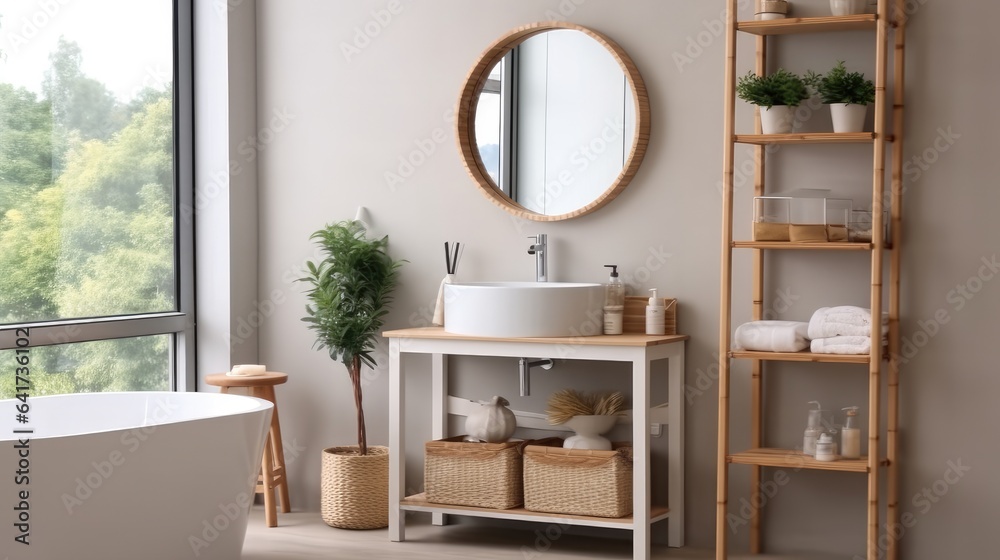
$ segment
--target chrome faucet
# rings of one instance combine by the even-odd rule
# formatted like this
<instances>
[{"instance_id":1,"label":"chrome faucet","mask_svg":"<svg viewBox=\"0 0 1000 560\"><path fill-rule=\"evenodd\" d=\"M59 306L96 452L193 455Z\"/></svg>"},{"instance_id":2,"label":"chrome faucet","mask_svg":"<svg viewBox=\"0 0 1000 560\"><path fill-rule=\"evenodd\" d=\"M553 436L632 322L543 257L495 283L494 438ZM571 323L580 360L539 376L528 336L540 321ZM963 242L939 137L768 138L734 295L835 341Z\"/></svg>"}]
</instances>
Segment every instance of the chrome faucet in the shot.
<instances>
[{"instance_id":1,"label":"chrome faucet","mask_svg":"<svg viewBox=\"0 0 1000 560\"><path fill-rule=\"evenodd\" d=\"M547 282L547 234L539 234L534 236L527 236L530 238L535 239L535 243L530 246L528 250L528 254L536 256L536 281L541 282Z\"/></svg>"}]
</instances>

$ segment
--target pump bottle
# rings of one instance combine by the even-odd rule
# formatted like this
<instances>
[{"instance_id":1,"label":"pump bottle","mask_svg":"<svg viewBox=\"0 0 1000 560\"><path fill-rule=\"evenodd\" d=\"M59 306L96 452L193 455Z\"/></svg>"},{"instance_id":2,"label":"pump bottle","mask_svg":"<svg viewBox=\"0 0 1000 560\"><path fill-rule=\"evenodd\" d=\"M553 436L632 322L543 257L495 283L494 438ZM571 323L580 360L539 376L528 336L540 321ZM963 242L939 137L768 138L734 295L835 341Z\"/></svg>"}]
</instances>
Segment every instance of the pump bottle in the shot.
<instances>
[{"instance_id":1,"label":"pump bottle","mask_svg":"<svg viewBox=\"0 0 1000 560\"><path fill-rule=\"evenodd\" d=\"M649 289L651 295L646 310L646 335L665 335L665 307L663 299L659 298L657 292L657 288Z\"/></svg>"},{"instance_id":2,"label":"pump bottle","mask_svg":"<svg viewBox=\"0 0 1000 560\"><path fill-rule=\"evenodd\" d=\"M604 327L603 331L605 335L620 335L623 333L624 311L624 286L619 277L617 270L617 265L604 265L612 270L609 281L605 286L604 317Z\"/></svg>"},{"instance_id":3,"label":"pump bottle","mask_svg":"<svg viewBox=\"0 0 1000 560\"><path fill-rule=\"evenodd\" d=\"M846 412L846 419L845 424L841 432L841 454L844 459L861 459L861 435L857 420L858 406L853 406L842 409Z\"/></svg>"}]
</instances>

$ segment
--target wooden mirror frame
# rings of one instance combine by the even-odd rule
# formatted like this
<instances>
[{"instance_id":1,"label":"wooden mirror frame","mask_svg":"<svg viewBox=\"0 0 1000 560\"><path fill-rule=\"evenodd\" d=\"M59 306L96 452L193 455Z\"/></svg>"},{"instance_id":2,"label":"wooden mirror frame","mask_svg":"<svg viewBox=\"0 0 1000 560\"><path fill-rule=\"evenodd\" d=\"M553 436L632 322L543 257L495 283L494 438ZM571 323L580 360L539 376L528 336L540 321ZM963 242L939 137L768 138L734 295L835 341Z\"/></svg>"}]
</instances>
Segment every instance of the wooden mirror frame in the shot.
<instances>
[{"instance_id":1,"label":"wooden mirror frame","mask_svg":"<svg viewBox=\"0 0 1000 560\"><path fill-rule=\"evenodd\" d=\"M489 46L480 57L467 76L460 95L456 112L457 141L463 160L464 166L481 192L492 202L517 217L538 221L558 221L585 215L602 207L618 196L634 177L644 157L649 138L650 124L649 98L639 71L627 53L616 43L606 36L589 28L566 22L549 21L530 24L513 29ZM604 46L621 67L630 84L636 113L636 120L630 153L620 173L614 182L592 202L571 212L558 215L545 215L528 210L509 197L498 187L487 173L475 141L475 122L478 99L491 70L512 48L531 37L552 30L574 30L582 32Z\"/></svg>"}]
</instances>

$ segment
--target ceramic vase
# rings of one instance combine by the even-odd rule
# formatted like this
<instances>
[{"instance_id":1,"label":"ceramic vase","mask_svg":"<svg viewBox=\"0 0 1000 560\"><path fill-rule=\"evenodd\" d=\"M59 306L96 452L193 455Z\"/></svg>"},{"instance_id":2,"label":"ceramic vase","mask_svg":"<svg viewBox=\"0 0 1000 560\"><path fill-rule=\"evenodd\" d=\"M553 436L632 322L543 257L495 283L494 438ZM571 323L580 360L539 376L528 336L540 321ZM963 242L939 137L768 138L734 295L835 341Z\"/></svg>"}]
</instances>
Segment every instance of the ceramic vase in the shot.
<instances>
[{"instance_id":1,"label":"ceramic vase","mask_svg":"<svg viewBox=\"0 0 1000 560\"><path fill-rule=\"evenodd\" d=\"M577 415L564 424L576 432L576 435L566 439L563 448L601 450L612 450L611 441L601 435L607 432L616 424L618 417L610 415Z\"/></svg>"},{"instance_id":2,"label":"ceramic vase","mask_svg":"<svg viewBox=\"0 0 1000 560\"><path fill-rule=\"evenodd\" d=\"M508 408L509 402L505 398L498 396L493 396L490 403L481 403L480 408L469 414L466 419L466 434L471 437L483 442L492 443L502 443L510 439L516 429L516 415Z\"/></svg>"}]
</instances>

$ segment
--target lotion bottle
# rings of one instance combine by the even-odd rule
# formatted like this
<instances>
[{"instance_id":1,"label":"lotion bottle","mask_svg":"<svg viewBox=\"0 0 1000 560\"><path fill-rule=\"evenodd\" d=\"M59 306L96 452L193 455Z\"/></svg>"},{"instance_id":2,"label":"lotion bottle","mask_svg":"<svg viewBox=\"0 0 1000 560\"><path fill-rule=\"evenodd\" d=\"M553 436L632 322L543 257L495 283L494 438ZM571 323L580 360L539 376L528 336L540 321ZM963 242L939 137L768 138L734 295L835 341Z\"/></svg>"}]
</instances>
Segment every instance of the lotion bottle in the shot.
<instances>
[{"instance_id":1,"label":"lotion bottle","mask_svg":"<svg viewBox=\"0 0 1000 560\"><path fill-rule=\"evenodd\" d=\"M846 419L845 424L841 432L841 453L844 459L861 459L861 435L857 420L858 406L853 406L842 409L846 412Z\"/></svg>"},{"instance_id":2,"label":"lotion bottle","mask_svg":"<svg viewBox=\"0 0 1000 560\"><path fill-rule=\"evenodd\" d=\"M623 332L624 310L624 286L619 277L617 270L617 265L604 265L612 270L609 281L605 286L604 317L604 335L621 335Z\"/></svg>"},{"instance_id":3,"label":"lotion bottle","mask_svg":"<svg viewBox=\"0 0 1000 560\"><path fill-rule=\"evenodd\" d=\"M665 308L663 299L659 298L657 292L657 288L648 290L652 293L646 308L646 335L665 335Z\"/></svg>"}]
</instances>

